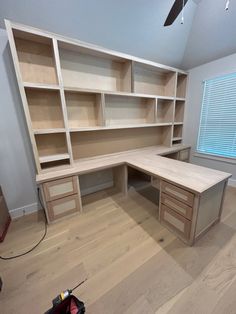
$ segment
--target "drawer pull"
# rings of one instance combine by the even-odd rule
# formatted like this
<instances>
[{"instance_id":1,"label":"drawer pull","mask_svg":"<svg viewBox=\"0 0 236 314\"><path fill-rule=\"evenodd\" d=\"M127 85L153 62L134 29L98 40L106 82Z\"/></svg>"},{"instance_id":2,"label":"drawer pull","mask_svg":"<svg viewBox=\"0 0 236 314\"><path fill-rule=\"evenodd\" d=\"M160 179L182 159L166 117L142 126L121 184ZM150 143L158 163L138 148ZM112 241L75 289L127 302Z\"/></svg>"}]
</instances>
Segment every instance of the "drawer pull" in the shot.
<instances>
[{"instance_id":1,"label":"drawer pull","mask_svg":"<svg viewBox=\"0 0 236 314\"><path fill-rule=\"evenodd\" d=\"M186 215L186 210L184 208L173 202L169 199L166 199L165 202L166 205L168 205L173 208L177 210L185 215Z\"/></svg>"}]
</instances>

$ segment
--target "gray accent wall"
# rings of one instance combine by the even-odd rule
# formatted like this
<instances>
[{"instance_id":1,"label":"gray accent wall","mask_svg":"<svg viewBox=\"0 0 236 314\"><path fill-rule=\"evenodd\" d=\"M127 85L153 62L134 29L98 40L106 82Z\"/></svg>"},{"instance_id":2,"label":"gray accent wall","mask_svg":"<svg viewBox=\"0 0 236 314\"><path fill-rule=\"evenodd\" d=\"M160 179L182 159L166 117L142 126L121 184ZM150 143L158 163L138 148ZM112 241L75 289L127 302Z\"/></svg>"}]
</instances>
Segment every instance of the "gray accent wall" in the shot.
<instances>
[{"instance_id":1,"label":"gray accent wall","mask_svg":"<svg viewBox=\"0 0 236 314\"><path fill-rule=\"evenodd\" d=\"M187 94L187 101L185 113L184 141L184 143L192 146L191 155L191 161L192 163L223 171L228 172L232 174L232 179L236 181L236 162L234 164L216 160L203 158L205 156L200 157L194 156L196 149L201 110L202 99L203 91L203 81L206 79L212 78L220 75L229 73L236 72L236 53L231 55L192 69L189 72L189 76Z\"/></svg>"}]
</instances>

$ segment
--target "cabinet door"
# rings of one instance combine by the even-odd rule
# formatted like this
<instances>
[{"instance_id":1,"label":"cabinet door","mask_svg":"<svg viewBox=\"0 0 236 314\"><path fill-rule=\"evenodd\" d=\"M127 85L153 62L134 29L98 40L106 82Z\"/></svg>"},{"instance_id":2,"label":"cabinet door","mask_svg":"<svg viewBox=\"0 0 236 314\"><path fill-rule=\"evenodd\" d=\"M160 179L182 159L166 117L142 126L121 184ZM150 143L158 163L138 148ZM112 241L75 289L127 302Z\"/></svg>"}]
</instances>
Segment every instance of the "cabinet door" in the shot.
<instances>
[{"instance_id":1,"label":"cabinet door","mask_svg":"<svg viewBox=\"0 0 236 314\"><path fill-rule=\"evenodd\" d=\"M183 149L185 150L181 150L179 153L179 159L180 161L184 161L188 162L189 161L190 149Z\"/></svg>"},{"instance_id":2,"label":"cabinet door","mask_svg":"<svg viewBox=\"0 0 236 314\"><path fill-rule=\"evenodd\" d=\"M174 185L164 181L161 181L161 191L175 198L176 199L181 201L191 206L193 205L194 198L194 194L188 191L178 187Z\"/></svg>"},{"instance_id":3,"label":"cabinet door","mask_svg":"<svg viewBox=\"0 0 236 314\"><path fill-rule=\"evenodd\" d=\"M43 186L46 201L50 201L58 199L67 196L77 193L78 193L77 184L77 180L76 176L72 176L74 177L69 177L44 183Z\"/></svg>"},{"instance_id":4,"label":"cabinet door","mask_svg":"<svg viewBox=\"0 0 236 314\"><path fill-rule=\"evenodd\" d=\"M47 203L48 214L50 222L55 220L71 214L79 211L79 200L78 195L73 195L52 201Z\"/></svg>"},{"instance_id":5,"label":"cabinet door","mask_svg":"<svg viewBox=\"0 0 236 314\"><path fill-rule=\"evenodd\" d=\"M165 205L174 210L178 213L185 217L186 218L190 220L192 219L192 214L193 208L184 203L179 201L172 197L164 193L162 193L161 196L161 202Z\"/></svg>"},{"instance_id":6,"label":"cabinet door","mask_svg":"<svg viewBox=\"0 0 236 314\"><path fill-rule=\"evenodd\" d=\"M184 217L168 207L162 204L161 205L161 209L160 216L161 222L162 224L167 226L169 229L173 231L183 239L187 241L189 240L191 227L191 221L190 221Z\"/></svg>"}]
</instances>

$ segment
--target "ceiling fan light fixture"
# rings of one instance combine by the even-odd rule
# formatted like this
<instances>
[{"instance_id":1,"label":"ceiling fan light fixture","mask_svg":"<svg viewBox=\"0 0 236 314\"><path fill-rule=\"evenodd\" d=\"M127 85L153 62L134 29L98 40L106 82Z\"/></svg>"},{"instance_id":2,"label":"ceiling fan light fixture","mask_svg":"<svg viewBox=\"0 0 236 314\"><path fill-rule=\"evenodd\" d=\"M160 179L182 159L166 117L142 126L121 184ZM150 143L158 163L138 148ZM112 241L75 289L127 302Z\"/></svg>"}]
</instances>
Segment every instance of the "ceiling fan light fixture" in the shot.
<instances>
[{"instance_id":1,"label":"ceiling fan light fixture","mask_svg":"<svg viewBox=\"0 0 236 314\"><path fill-rule=\"evenodd\" d=\"M228 0L226 1L225 10L228 11L229 9L230 0Z\"/></svg>"}]
</instances>

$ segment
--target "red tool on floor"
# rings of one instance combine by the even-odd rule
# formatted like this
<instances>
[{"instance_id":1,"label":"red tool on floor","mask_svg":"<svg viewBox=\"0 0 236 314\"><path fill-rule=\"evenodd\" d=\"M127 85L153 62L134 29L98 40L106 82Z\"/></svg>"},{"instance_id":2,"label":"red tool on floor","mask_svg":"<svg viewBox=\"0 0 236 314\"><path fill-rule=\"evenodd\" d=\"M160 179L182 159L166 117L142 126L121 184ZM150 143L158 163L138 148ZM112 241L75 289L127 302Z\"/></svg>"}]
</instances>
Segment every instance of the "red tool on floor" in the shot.
<instances>
[{"instance_id":1,"label":"red tool on floor","mask_svg":"<svg viewBox=\"0 0 236 314\"><path fill-rule=\"evenodd\" d=\"M73 295L72 296L72 292L85 282L86 278L85 280L81 282L72 289L68 289L59 294L57 297L52 300L53 306L52 308L48 310L45 314L84 314L85 312L85 308L84 303L77 298Z\"/></svg>"}]
</instances>

